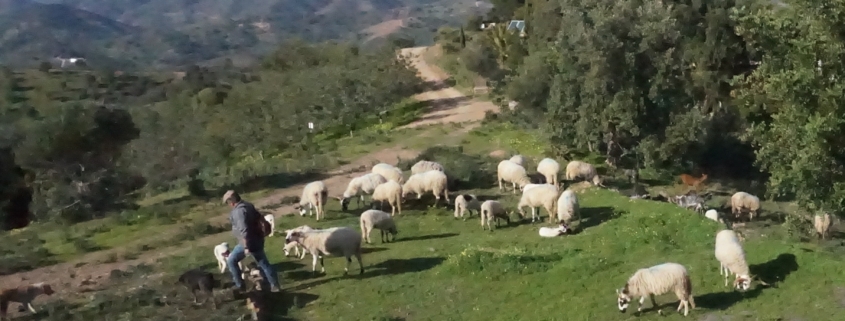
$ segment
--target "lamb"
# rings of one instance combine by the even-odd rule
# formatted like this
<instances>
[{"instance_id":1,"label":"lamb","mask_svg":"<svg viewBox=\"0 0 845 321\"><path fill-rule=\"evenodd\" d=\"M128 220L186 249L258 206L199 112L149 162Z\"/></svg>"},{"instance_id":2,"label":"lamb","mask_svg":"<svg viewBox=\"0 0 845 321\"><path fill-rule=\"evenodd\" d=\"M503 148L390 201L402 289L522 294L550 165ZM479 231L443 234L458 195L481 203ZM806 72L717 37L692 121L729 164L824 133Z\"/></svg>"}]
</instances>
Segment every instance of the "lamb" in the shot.
<instances>
[{"instance_id":1,"label":"lamb","mask_svg":"<svg viewBox=\"0 0 845 321\"><path fill-rule=\"evenodd\" d=\"M690 307L694 309L695 305L690 278L685 267L677 263L665 263L637 270L629 279L623 288L616 290L619 310L623 313L627 310L629 304L633 297L640 296L638 312L642 310L643 303L646 297L650 298L653 308L657 306L654 296L665 294L673 290L680 301L677 312L684 308L684 316L688 315Z\"/></svg>"},{"instance_id":2,"label":"lamb","mask_svg":"<svg viewBox=\"0 0 845 321\"><path fill-rule=\"evenodd\" d=\"M337 197L341 204L343 211L347 211L350 197L360 196L360 201L359 199L356 204L360 206L360 202L364 201L364 194L372 194L377 186L388 181L384 176L376 173L370 173L352 179L341 197Z\"/></svg>"},{"instance_id":3,"label":"lamb","mask_svg":"<svg viewBox=\"0 0 845 321\"><path fill-rule=\"evenodd\" d=\"M430 191L432 192L436 199L434 205L437 206L442 195L445 199L447 204L451 203L448 194L448 180L446 175L442 172L433 170L422 173L411 175L402 187L403 198L412 193L417 194L417 199L421 199L423 194Z\"/></svg>"},{"instance_id":4,"label":"lamb","mask_svg":"<svg viewBox=\"0 0 845 321\"><path fill-rule=\"evenodd\" d=\"M517 184L521 190L526 185L531 183L524 167L509 160L503 160L498 164L497 171L497 181L501 192L503 190L502 181L512 183L513 189L513 193L516 194Z\"/></svg>"},{"instance_id":5,"label":"lamb","mask_svg":"<svg viewBox=\"0 0 845 321\"><path fill-rule=\"evenodd\" d=\"M558 197L558 189L556 185L540 184L535 184L538 186L532 186L529 188L524 189L523 194L517 206L521 217L524 218L525 214L522 207L529 206L532 210L532 223L540 219L536 212L536 208L542 206L545 208L549 215L550 223L552 219L553 213L556 213L556 208Z\"/></svg>"},{"instance_id":6,"label":"lamb","mask_svg":"<svg viewBox=\"0 0 845 321\"><path fill-rule=\"evenodd\" d=\"M817 233L817 236L823 239L827 238L829 230L832 225L831 215L826 213L821 214L814 215L814 227Z\"/></svg>"},{"instance_id":7,"label":"lamb","mask_svg":"<svg viewBox=\"0 0 845 321\"><path fill-rule=\"evenodd\" d=\"M738 220L743 210L749 210L749 221L753 220L753 217L757 212L760 208L760 202L759 198L755 196L745 192L738 192L733 194L730 200L732 213Z\"/></svg>"},{"instance_id":8,"label":"lamb","mask_svg":"<svg viewBox=\"0 0 845 321\"><path fill-rule=\"evenodd\" d=\"M518 165L523 166L524 166L525 162L525 158L521 155L514 155L508 160Z\"/></svg>"},{"instance_id":9,"label":"lamb","mask_svg":"<svg viewBox=\"0 0 845 321\"><path fill-rule=\"evenodd\" d=\"M469 194L461 194L456 197L455 202L455 210L454 214L455 218L461 217L462 218L464 217L464 213L468 211L470 217L473 210L480 213L480 203L478 199L475 195Z\"/></svg>"},{"instance_id":10,"label":"lamb","mask_svg":"<svg viewBox=\"0 0 845 321\"><path fill-rule=\"evenodd\" d=\"M547 184L558 185L558 175L560 168L559 163L554 160L550 158L543 158L538 164L537 168L537 172L544 175Z\"/></svg>"},{"instance_id":11,"label":"lamb","mask_svg":"<svg viewBox=\"0 0 845 321\"><path fill-rule=\"evenodd\" d=\"M602 182L594 166L588 163L576 160L569 162L566 168L565 177L566 180L574 180L580 178L590 181L597 186L602 186Z\"/></svg>"},{"instance_id":12,"label":"lamb","mask_svg":"<svg viewBox=\"0 0 845 321\"><path fill-rule=\"evenodd\" d=\"M382 243L385 243L385 240L390 241L390 235L392 235L394 242L398 231L395 222L390 214L379 210L366 210L360 217L360 225L362 236L367 244L371 243L369 235L371 231L375 228L380 230Z\"/></svg>"},{"instance_id":13,"label":"lamb","mask_svg":"<svg viewBox=\"0 0 845 321\"><path fill-rule=\"evenodd\" d=\"M568 190L563 191L557 201L557 216L558 222L570 224L573 218L576 218L580 220L580 214L579 216L580 209L577 196L572 190L566 189ZM550 223L552 219L550 216Z\"/></svg>"},{"instance_id":14,"label":"lamb","mask_svg":"<svg viewBox=\"0 0 845 321\"><path fill-rule=\"evenodd\" d=\"M271 230L268 236L269 237L274 235L275 229L275 218L272 214L268 214L264 216L264 218L269 224L271 228Z\"/></svg>"},{"instance_id":15,"label":"lamb","mask_svg":"<svg viewBox=\"0 0 845 321\"><path fill-rule=\"evenodd\" d=\"M553 228L551 227L541 227L539 230L539 235L542 237L556 237L560 235L564 234L568 231L568 227L565 223L561 222L558 226Z\"/></svg>"},{"instance_id":16,"label":"lamb","mask_svg":"<svg viewBox=\"0 0 845 321\"><path fill-rule=\"evenodd\" d=\"M376 173L382 175L385 179L389 180L393 180L401 184L404 182L403 172L398 168L389 164L384 163L380 163L375 165L372 169L372 173Z\"/></svg>"},{"instance_id":17,"label":"lamb","mask_svg":"<svg viewBox=\"0 0 845 321\"><path fill-rule=\"evenodd\" d=\"M303 259L307 253L299 244L291 239L291 234L297 231L304 232L313 231L314 229L307 225L303 225L292 229L286 230L285 246L284 249L285 256L289 256L291 250L295 250L296 254L294 255L300 259ZM302 251L300 256L300 250Z\"/></svg>"},{"instance_id":18,"label":"lamb","mask_svg":"<svg viewBox=\"0 0 845 321\"><path fill-rule=\"evenodd\" d=\"M327 201L328 194L328 190L323 181L316 181L308 184L303 188L302 196L300 198L299 202L295 207L295 209L299 210L301 216L304 216L306 211L305 206L308 206L309 215L313 215L313 209L316 208L317 215L316 220L318 221L322 218L324 218L325 212L324 207Z\"/></svg>"},{"instance_id":19,"label":"lamb","mask_svg":"<svg viewBox=\"0 0 845 321\"><path fill-rule=\"evenodd\" d=\"M704 216L709 219L720 223L724 223L724 222L723 218L721 218L718 212L714 209L710 209L705 212Z\"/></svg>"},{"instance_id":20,"label":"lamb","mask_svg":"<svg viewBox=\"0 0 845 321\"><path fill-rule=\"evenodd\" d=\"M444 167L440 164L436 162L422 160L414 164L411 168L411 175L416 174L423 173L427 171L432 170L440 171L445 173Z\"/></svg>"},{"instance_id":21,"label":"lamb","mask_svg":"<svg viewBox=\"0 0 845 321\"><path fill-rule=\"evenodd\" d=\"M352 261L351 257L355 256L359 264L361 274L365 273L361 257L362 253L361 244L361 234L350 228L346 227L337 227L322 230L314 230L306 232L298 231L292 232L290 238L303 246L312 256L312 272L316 274L316 267L319 256L321 268L321 273L325 273L324 258L325 255L342 256L346 257L347 263L345 269L344 275L348 274L348 268Z\"/></svg>"},{"instance_id":22,"label":"lamb","mask_svg":"<svg viewBox=\"0 0 845 321\"><path fill-rule=\"evenodd\" d=\"M396 213L401 214L402 186L397 182L393 180L389 180L389 181L376 187L371 197L372 201L380 201L382 209L384 201L388 202L392 208L391 216L395 215Z\"/></svg>"},{"instance_id":23,"label":"lamb","mask_svg":"<svg viewBox=\"0 0 845 321\"><path fill-rule=\"evenodd\" d=\"M737 290L745 291L749 289L752 278L749 273L749 268L745 258L745 253L740 243L738 236L733 230L725 229L717 233L715 244L715 257L720 263L720 275L725 275L725 286L728 286L728 277L732 274L736 275L734 286Z\"/></svg>"},{"instance_id":24,"label":"lamb","mask_svg":"<svg viewBox=\"0 0 845 321\"><path fill-rule=\"evenodd\" d=\"M507 224L510 225L510 218L508 214L505 210L503 205L499 202L494 200L488 200L481 204L480 208L480 212L481 224L483 230L489 228L492 233L493 229L490 223L495 220L496 226L498 229L499 225L499 219L503 219L506 220Z\"/></svg>"}]
</instances>

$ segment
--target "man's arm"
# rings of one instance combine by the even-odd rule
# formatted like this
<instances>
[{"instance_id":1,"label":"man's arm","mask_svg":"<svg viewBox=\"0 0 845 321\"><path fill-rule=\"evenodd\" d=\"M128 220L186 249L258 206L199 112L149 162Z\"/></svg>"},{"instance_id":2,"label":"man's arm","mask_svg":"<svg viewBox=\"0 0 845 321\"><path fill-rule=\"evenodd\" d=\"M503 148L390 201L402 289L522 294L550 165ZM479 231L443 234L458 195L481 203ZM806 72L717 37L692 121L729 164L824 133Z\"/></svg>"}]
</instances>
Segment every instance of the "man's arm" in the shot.
<instances>
[{"instance_id":1,"label":"man's arm","mask_svg":"<svg viewBox=\"0 0 845 321\"><path fill-rule=\"evenodd\" d=\"M233 229L240 244L246 249L247 223L246 219L247 213L245 207L237 207L233 209L232 216L232 221Z\"/></svg>"}]
</instances>

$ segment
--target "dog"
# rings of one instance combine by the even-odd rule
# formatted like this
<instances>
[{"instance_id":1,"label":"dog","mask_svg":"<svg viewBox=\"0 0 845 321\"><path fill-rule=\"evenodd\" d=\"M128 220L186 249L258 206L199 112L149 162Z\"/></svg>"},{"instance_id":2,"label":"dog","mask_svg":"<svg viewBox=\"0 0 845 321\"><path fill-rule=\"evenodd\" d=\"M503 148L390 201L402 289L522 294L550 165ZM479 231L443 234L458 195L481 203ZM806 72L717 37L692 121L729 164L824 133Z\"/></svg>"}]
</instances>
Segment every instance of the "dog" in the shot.
<instances>
[{"instance_id":1,"label":"dog","mask_svg":"<svg viewBox=\"0 0 845 321\"><path fill-rule=\"evenodd\" d=\"M223 274L227 269L227 263L226 259L227 259L230 253L228 242L224 242L219 244L214 247L214 255L218 263L218 267Z\"/></svg>"},{"instance_id":2,"label":"dog","mask_svg":"<svg viewBox=\"0 0 845 321\"><path fill-rule=\"evenodd\" d=\"M0 292L0 320L8 320L7 313L8 307L11 302L21 303L20 312L24 311L27 307L33 314L37 313L31 302L40 295L44 294L49 296L55 293L50 285L43 282L18 287L10 289L5 289Z\"/></svg>"},{"instance_id":3,"label":"dog","mask_svg":"<svg viewBox=\"0 0 845 321\"><path fill-rule=\"evenodd\" d=\"M194 298L194 304L205 304L210 297L212 301L214 309L217 309L217 303L215 299L213 290L217 284L212 273L207 272L195 269L193 269L182 274L179 278L176 284L181 284L191 291ZM198 302L197 291L201 291L206 293L207 297L202 303Z\"/></svg>"}]
</instances>

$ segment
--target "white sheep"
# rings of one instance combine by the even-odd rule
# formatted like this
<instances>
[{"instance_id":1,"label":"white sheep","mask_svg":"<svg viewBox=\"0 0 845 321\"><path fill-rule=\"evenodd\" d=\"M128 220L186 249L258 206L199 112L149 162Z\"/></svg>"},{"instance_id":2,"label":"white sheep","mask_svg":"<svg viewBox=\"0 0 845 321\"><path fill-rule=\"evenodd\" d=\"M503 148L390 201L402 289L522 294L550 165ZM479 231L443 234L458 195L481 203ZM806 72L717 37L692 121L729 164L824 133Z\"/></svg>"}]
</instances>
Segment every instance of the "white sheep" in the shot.
<instances>
[{"instance_id":1,"label":"white sheep","mask_svg":"<svg viewBox=\"0 0 845 321\"><path fill-rule=\"evenodd\" d=\"M584 162L575 160L577 161L572 161L567 164L565 174L565 180L574 180L580 178L585 180L590 181L595 185L599 186L603 185L601 179L597 173L596 168L591 164Z\"/></svg>"},{"instance_id":2,"label":"white sheep","mask_svg":"<svg viewBox=\"0 0 845 321\"><path fill-rule=\"evenodd\" d=\"M654 308L656 308L655 295L661 295L673 291L680 301L677 311L684 309L684 316L688 315L690 307L694 309L695 305L690 278L685 267L677 263L665 263L637 270L629 279L623 288L616 290L619 310L624 313L627 309L630 302L634 297L640 297L639 301L638 312L641 311L645 298L649 297Z\"/></svg>"},{"instance_id":3,"label":"white sheep","mask_svg":"<svg viewBox=\"0 0 845 321\"><path fill-rule=\"evenodd\" d=\"M432 192L436 199L434 205L437 206L442 195L445 199L447 204L451 203L448 194L448 181L447 176L442 172L433 170L422 173L411 175L402 187L403 199L409 194L414 193L417 195L417 199L421 199L423 194L430 191Z\"/></svg>"},{"instance_id":4,"label":"white sheep","mask_svg":"<svg viewBox=\"0 0 845 321\"><path fill-rule=\"evenodd\" d=\"M556 237L560 235L564 234L568 231L568 227L565 223L561 222L558 227L541 227L539 230L539 235L542 237Z\"/></svg>"},{"instance_id":5,"label":"white sheep","mask_svg":"<svg viewBox=\"0 0 845 321\"><path fill-rule=\"evenodd\" d=\"M388 180L393 180L401 184L404 182L403 172L398 168L392 165L384 163L379 163L373 167L371 172L379 174L386 178Z\"/></svg>"},{"instance_id":6,"label":"white sheep","mask_svg":"<svg viewBox=\"0 0 845 321\"><path fill-rule=\"evenodd\" d=\"M349 204L349 198L361 195L357 203L360 208L360 202L364 202L364 194L372 194L377 186L388 181L384 176L376 173L369 173L364 175L354 178L349 182L347 187L342 196L336 198L340 201L343 211L346 211Z\"/></svg>"},{"instance_id":7,"label":"white sheep","mask_svg":"<svg viewBox=\"0 0 845 321\"><path fill-rule=\"evenodd\" d=\"M572 190L566 189L568 190L563 191L558 199L557 204L557 216L558 222L570 224L573 218L580 220L580 209L577 196ZM551 216L550 221L551 223Z\"/></svg>"},{"instance_id":8,"label":"white sheep","mask_svg":"<svg viewBox=\"0 0 845 321\"><path fill-rule=\"evenodd\" d=\"M715 209L710 209L705 212L704 216L709 219L720 223L724 223L724 221L719 214Z\"/></svg>"},{"instance_id":9,"label":"white sheep","mask_svg":"<svg viewBox=\"0 0 845 321\"><path fill-rule=\"evenodd\" d=\"M434 170L438 171L445 172L444 167L440 164L436 162L422 160L414 164L411 168L411 174L423 173L430 170Z\"/></svg>"},{"instance_id":10,"label":"white sheep","mask_svg":"<svg viewBox=\"0 0 845 321\"><path fill-rule=\"evenodd\" d=\"M339 256L344 256L347 261L344 274L348 274L348 268L352 261L350 257L355 256L360 266L360 273L363 274L364 270L361 257L362 253L361 244L362 242L360 233L348 227L336 227L322 230L314 230L307 232L296 231L291 233L290 238L303 246L312 256L312 272L316 272L316 266L319 257L322 273L325 273L324 260L324 255Z\"/></svg>"},{"instance_id":11,"label":"white sheep","mask_svg":"<svg viewBox=\"0 0 845 321\"><path fill-rule=\"evenodd\" d=\"M744 291L750 289L751 278L748 265L745 258L745 253L741 245L737 234L732 230L725 229L717 233L715 243L715 257L720 263L720 275L725 275L725 286L728 286L728 279L731 274L737 275L734 283L734 287L739 290Z\"/></svg>"},{"instance_id":12,"label":"white sheep","mask_svg":"<svg viewBox=\"0 0 845 321\"><path fill-rule=\"evenodd\" d=\"M371 243L370 238L370 234L374 228L380 230L382 244L385 240L390 241L390 235L392 235L394 242L398 231L395 222L390 214L379 210L368 210L363 212L359 219L361 232L362 236L367 244Z\"/></svg>"},{"instance_id":13,"label":"white sheep","mask_svg":"<svg viewBox=\"0 0 845 321\"><path fill-rule=\"evenodd\" d=\"M264 219L268 222L271 227L271 231L268 236L269 237L274 235L275 229L275 218L272 214L268 214L264 216Z\"/></svg>"},{"instance_id":14,"label":"white sheep","mask_svg":"<svg viewBox=\"0 0 845 321\"><path fill-rule=\"evenodd\" d=\"M376 187L371 198L373 202L378 201L381 203L381 208L383 208L384 202L387 201L392 208L391 215L401 214L402 186L397 182L393 180L389 180L389 181Z\"/></svg>"},{"instance_id":15,"label":"white sheep","mask_svg":"<svg viewBox=\"0 0 845 321\"><path fill-rule=\"evenodd\" d=\"M294 208L299 211L301 216L305 216L307 206L309 215L313 215L313 211L315 208L317 213L316 220L318 221L322 218L324 218L325 212L324 206L326 205L328 194L328 190L324 182L320 181L316 181L308 184L304 187L299 202Z\"/></svg>"},{"instance_id":16,"label":"white sheep","mask_svg":"<svg viewBox=\"0 0 845 321\"><path fill-rule=\"evenodd\" d=\"M832 222L831 215L826 213L821 213L823 214L818 214L814 216L814 227L817 233L817 236L823 239L827 238L829 230L833 223Z\"/></svg>"},{"instance_id":17,"label":"white sheep","mask_svg":"<svg viewBox=\"0 0 845 321\"><path fill-rule=\"evenodd\" d=\"M293 229L285 230L286 233L284 250L285 256L289 256L291 251L295 249L295 256L299 258L299 259L303 259L307 253L298 242L293 241L291 238L291 234L297 231L304 232L313 231L314 229L307 225L303 225Z\"/></svg>"},{"instance_id":18,"label":"white sheep","mask_svg":"<svg viewBox=\"0 0 845 321\"><path fill-rule=\"evenodd\" d=\"M495 220L495 224L498 229L499 223L499 219L503 219L506 220L507 224L510 225L510 217L505 210L503 205L499 202L494 200L488 200L481 204L480 208L480 212L481 224L483 230L489 228L492 233L493 229L490 223Z\"/></svg>"},{"instance_id":19,"label":"white sheep","mask_svg":"<svg viewBox=\"0 0 845 321\"><path fill-rule=\"evenodd\" d=\"M538 164L537 168L537 172L544 175L547 184L558 185L558 177L560 166L558 162L550 158L543 158Z\"/></svg>"},{"instance_id":20,"label":"white sheep","mask_svg":"<svg viewBox=\"0 0 845 321\"><path fill-rule=\"evenodd\" d=\"M558 189L556 185L542 184L534 184L534 186L524 189L523 194L517 206L521 217L525 218L523 207L527 206L531 207L532 223L539 219L539 213L537 213L536 208L541 206L545 208L550 217L550 222L556 211L556 205L558 198Z\"/></svg>"},{"instance_id":21,"label":"white sheep","mask_svg":"<svg viewBox=\"0 0 845 321\"><path fill-rule=\"evenodd\" d=\"M502 160L497 167L497 181L500 191L503 191L502 181L512 183L513 189L513 193L516 194L517 185L521 190L526 185L530 184L530 180L524 167L509 160Z\"/></svg>"},{"instance_id":22,"label":"white sheep","mask_svg":"<svg viewBox=\"0 0 845 321\"><path fill-rule=\"evenodd\" d=\"M470 218L473 210L480 213L480 203L478 199L475 195L469 194L461 194L456 197L455 202L455 210L454 214L455 218L461 217L463 219L465 212L469 212Z\"/></svg>"},{"instance_id":23,"label":"white sheep","mask_svg":"<svg viewBox=\"0 0 845 321\"><path fill-rule=\"evenodd\" d=\"M738 219L743 211L749 211L749 221L753 220L754 216L760 208L760 202L759 198L755 196L745 192L737 192L732 195L730 200L731 204L731 210L733 215Z\"/></svg>"},{"instance_id":24,"label":"white sheep","mask_svg":"<svg viewBox=\"0 0 845 321\"><path fill-rule=\"evenodd\" d=\"M513 156L508 160L518 165L523 166L524 166L525 162L525 157L521 155L518 154Z\"/></svg>"}]
</instances>

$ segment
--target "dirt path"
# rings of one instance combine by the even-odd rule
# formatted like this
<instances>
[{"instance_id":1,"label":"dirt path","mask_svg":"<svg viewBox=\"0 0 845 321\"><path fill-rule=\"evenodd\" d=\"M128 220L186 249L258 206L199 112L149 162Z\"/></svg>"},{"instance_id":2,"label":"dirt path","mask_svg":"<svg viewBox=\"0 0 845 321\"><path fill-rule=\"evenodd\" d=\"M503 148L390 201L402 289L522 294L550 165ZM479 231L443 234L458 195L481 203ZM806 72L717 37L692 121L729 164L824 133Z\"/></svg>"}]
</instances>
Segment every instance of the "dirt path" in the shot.
<instances>
[{"instance_id":1,"label":"dirt path","mask_svg":"<svg viewBox=\"0 0 845 321\"><path fill-rule=\"evenodd\" d=\"M108 263L99 263L106 257L126 249L118 248L86 254L74 261L40 268L34 270L0 277L0 289L38 282L48 282L54 286L59 298L80 294L81 290L87 288L100 288L108 283L110 273L114 270L126 270L138 264L153 264L161 258L175 256L197 249L210 251L212 245L228 238L228 232L200 238L188 244L183 244L172 247L153 250L142 254L137 259ZM455 122L476 122L482 120L486 111L491 110L498 112L499 108L490 102L473 101L454 88L448 87L417 94L414 98L431 103L432 110L418 121L405 126L409 128L425 125ZM327 185L330 197L342 194L349 180L353 177L369 171L373 164L379 162L395 164L398 157L406 159L415 157L420 152L403 148L399 145L379 150L359 158L351 163L326 173L322 180ZM442 70L425 62L422 55L427 47L402 49L403 54L413 57L414 65L423 79L441 84L448 77ZM304 183L273 191L269 196L252 200L257 207L279 204L284 197L300 195ZM276 208L271 211L276 217L293 214L294 210L292 204ZM228 220L228 212L209 219L211 224L225 224ZM460 129L464 133L468 131L467 127Z\"/></svg>"}]
</instances>

